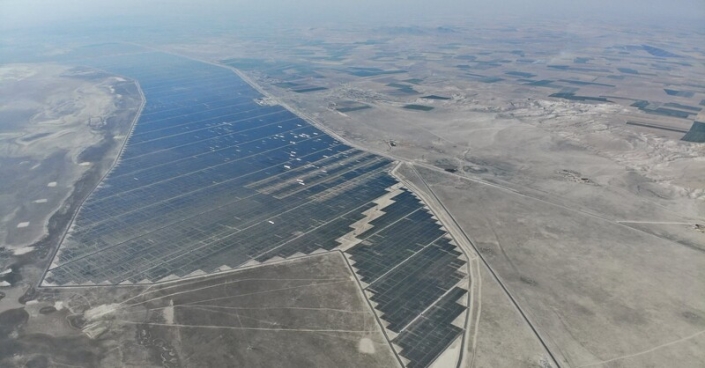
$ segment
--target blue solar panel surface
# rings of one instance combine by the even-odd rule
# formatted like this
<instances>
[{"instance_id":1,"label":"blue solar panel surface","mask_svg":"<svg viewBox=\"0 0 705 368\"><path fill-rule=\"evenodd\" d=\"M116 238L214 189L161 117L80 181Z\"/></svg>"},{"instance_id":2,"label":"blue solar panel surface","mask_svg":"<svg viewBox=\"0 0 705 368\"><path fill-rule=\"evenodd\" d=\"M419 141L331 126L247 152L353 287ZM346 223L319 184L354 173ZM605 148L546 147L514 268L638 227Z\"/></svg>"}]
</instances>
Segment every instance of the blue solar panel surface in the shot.
<instances>
[{"instance_id":1,"label":"blue solar panel surface","mask_svg":"<svg viewBox=\"0 0 705 368\"><path fill-rule=\"evenodd\" d=\"M145 283L255 264L273 259L338 249L346 254L389 330L399 334L396 338L411 366L426 366L463 332L451 323L465 308L457 304L458 282L465 277L463 255L421 202L388 173L393 163L388 159L345 145L281 106L270 106L257 103L263 96L229 69L164 53L149 52L90 59L89 65L139 81L147 102L116 166L83 204L44 279L47 285L71 285ZM365 219L369 210L381 210L363 231L356 232L352 226ZM342 249L340 238L347 236L356 240ZM433 320L435 334L418 334L428 329ZM391 200L383 206L377 200L385 196ZM449 294L457 297L448 302Z\"/></svg>"}]
</instances>

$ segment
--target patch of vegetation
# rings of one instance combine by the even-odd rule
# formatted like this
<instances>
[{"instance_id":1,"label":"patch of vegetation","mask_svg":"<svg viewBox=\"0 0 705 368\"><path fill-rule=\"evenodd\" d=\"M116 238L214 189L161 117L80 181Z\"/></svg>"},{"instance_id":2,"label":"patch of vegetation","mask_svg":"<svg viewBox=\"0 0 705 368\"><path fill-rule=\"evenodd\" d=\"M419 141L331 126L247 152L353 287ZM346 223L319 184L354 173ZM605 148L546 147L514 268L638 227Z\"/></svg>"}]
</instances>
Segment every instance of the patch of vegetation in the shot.
<instances>
[{"instance_id":1,"label":"patch of vegetation","mask_svg":"<svg viewBox=\"0 0 705 368\"><path fill-rule=\"evenodd\" d=\"M310 88L305 88L293 90L295 91L293 92L300 93L312 92L317 91L326 90L329 88L325 87L308 87Z\"/></svg>"},{"instance_id":2,"label":"patch of vegetation","mask_svg":"<svg viewBox=\"0 0 705 368\"><path fill-rule=\"evenodd\" d=\"M650 54L657 57L679 57L681 56L672 53L665 50L647 45L642 45L643 50L644 50Z\"/></svg>"},{"instance_id":3,"label":"patch of vegetation","mask_svg":"<svg viewBox=\"0 0 705 368\"><path fill-rule=\"evenodd\" d=\"M512 71L504 73L507 75L508 75L526 78L531 78L535 76L535 74L526 72Z\"/></svg>"},{"instance_id":4,"label":"patch of vegetation","mask_svg":"<svg viewBox=\"0 0 705 368\"><path fill-rule=\"evenodd\" d=\"M400 92L404 94L417 94L418 92L412 86L404 84L398 83L390 83L386 85L397 89Z\"/></svg>"},{"instance_id":5,"label":"patch of vegetation","mask_svg":"<svg viewBox=\"0 0 705 368\"><path fill-rule=\"evenodd\" d=\"M392 70L386 71L378 68L358 67L351 67L348 73L355 76L362 77L366 77L384 75L398 74L407 72L403 70Z\"/></svg>"},{"instance_id":6,"label":"patch of vegetation","mask_svg":"<svg viewBox=\"0 0 705 368\"><path fill-rule=\"evenodd\" d=\"M631 68L627 68L619 67L618 70L619 71L626 74L638 74L640 73L636 70Z\"/></svg>"},{"instance_id":7,"label":"patch of vegetation","mask_svg":"<svg viewBox=\"0 0 705 368\"><path fill-rule=\"evenodd\" d=\"M551 80L540 80L538 81L533 81L527 84L527 85L534 86L547 86L554 82Z\"/></svg>"},{"instance_id":8,"label":"patch of vegetation","mask_svg":"<svg viewBox=\"0 0 705 368\"><path fill-rule=\"evenodd\" d=\"M668 89L664 89L665 92L670 96L684 97L689 98L694 96L694 92L690 91L683 91Z\"/></svg>"},{"instance_id":9,"label":"patch of vegetation","mask_svg":"<svg viewBox=\"0 0 705 368\"><path fill-rule=\"evenodd\" d=\"M274 85L281 88L294 88L298 86L300 86L300 84L292 82L282 82L280 83L275 83Z\"/></svg>"},{"instance_id":10,"label":"patch of vegetation","mask_svg":"<svg viewBox=\"0 0 705 368\"><path fill-rule=\"evenodd\" d=\"M484 77L486 78L482 78L478 81L485 83L495 83L504 80L504 79L497 77Z\"/></svg>"},{"instance_id":11,"label":"patch of vegetation","mask_svg":"<svg viewBox=\"0 0 705 368\"><path fill-rule=\"evenodd\" d=\"M398 83L388 83L387 86L397 88L406 88L411 86L409 86L404 84Z\"/></svg>"},{"instance_id":12,"label":"patch of vegetation","mask_svg":"<svg viewBox=\"0 0 705 368\"><path fill-rule=\"evenodd\" d=\"M566 100L584 101L607 102L612 102L604 98L600 97L582 96L575 95L573 92L560 92L549 95L549 97L559 98L568 99Z\"/></svg>"},{"instance_id":13,"label":"patch of vegetation","mask_svg":"<svg viewBox=\"0 0 705 368\"><path fill-rule=\"evenodd\" d=\"M405 109L414 110L425 111L429 111L434 109L434 107L430 106L414 104L409 104L402 107Z\"/></svg>"},{"instance_id":14,"label":"patch of vegetation","mask_svg":"<svg viewBox=\"0 0 705 368\"><path fill-rule=\"evenodd\" d=\"M596 86L608 87L612 88L617 86L614 85L601 83L593 82L589 82L574 80L559 79L560 82L562 82L583 86L593 85Z\"/></svg>"},{"instance_id":15,"label":"patch of vegetation","mask_svg":"<svg viewBox=\"0 0 705 368\"><path fill-rule=\"evenodd\" d=\"M456 59L472 61L476 60L477 57L473 55L459 55L455 57L457 58Z\"/></svg>"},{"instance_id":16,"label":"patch of vegetation","mask_svg":"<svg viewBox=\"0 0 705 368\"><path fill-rule=\"evenodd\" d=\"M378 40L368 39L370 40L356 42L353 44L362 45L377 45L384 44L387 42L383 40Z\"/></svg>"},{"instance_id":17,"label":"patch of vegetation","mask_svg":"<svg viewBox=\"0 0 705 368\"><path fill-rule=\"evenodd\" d=\"M695 112L689 112L672 109L668 108L660 107L655 108L649 107L650 103L644 100L640 100L631 104L632 107L636 107L640 110L646 113L651 114L658 115L667 116L686 119Z\"/></svg>"},{"instance_id":18,"label":"patch of vegetation","mask_svg":"<svg viewBox=\"0 0 705 368\"><path fill-rule=\"evenodd\" d=\"M336 110L342 113L352 112L362 110L371 108L371 106L367 105L360 105L362 106L358 106L344 107L336 108Z\"/></svg>"},{"instance_id":19,"label":"patch of vegetation","mask_svg":"<svg viewBox=\"0 0 705 368\"><path fill-rule=\"evenodd\" d=\"M631 104L632 107L638 107L636 108L642 109L646 108L649 104L649 102L645 100L639 100L641 101L637 101Z\"/></svg>"},{"instance_id":20,"label":"patch of vegetation","mask_svg":"<svg viewBox=\"0 0 705 368\"><path fill-rule=\"evenodd\" d=\"M664 106L671 107L679 109L692 111L697 112L698 112L702 110L701 108L677 103L669 102L670 103L665 103Z\"/></svg>"}]
</instances>

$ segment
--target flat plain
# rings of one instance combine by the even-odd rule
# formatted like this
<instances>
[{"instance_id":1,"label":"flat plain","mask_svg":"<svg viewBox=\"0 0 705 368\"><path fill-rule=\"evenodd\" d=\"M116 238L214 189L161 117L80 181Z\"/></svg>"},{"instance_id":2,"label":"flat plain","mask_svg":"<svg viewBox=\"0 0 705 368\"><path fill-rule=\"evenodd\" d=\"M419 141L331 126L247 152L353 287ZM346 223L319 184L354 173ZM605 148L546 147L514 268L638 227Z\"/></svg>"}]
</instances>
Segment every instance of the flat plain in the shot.
<instances>
[{"instance_id":1,"label":"flat plain","mask_svg":"<svg viewBox=\"0 0 705 368\"><path fill-rule=\"evenodd\" d=\"M685 24L642 29L636 34L617 25L590 26L557 22L538 24L528 21L514 26L382 27L370 32L315 30L289 36L296 49L273 43L206 46L184 43L168 47L196 57L208 57L240 69L272 95L349 142L408 163L416 169L406 173L429 198L438 198L436 212L448 211L473 245L468 254L478 253L484 261L483 294L504 295L504 300L483 299L477 335L475 366L510 366L552 364L563 366L700 366L705 359L697 347L702 343L705 312L703 289L703 169L705 152L698 134L705 95L703 60L702 35ZM522 334L493 324L492 305L505 305L530 331L513 354L486 356L487 343L514 343ZM557 361L546 363L540 352L548 348ZM257 60L246 60L243 55L263 55ZM307 85L307 92L295 91L298 85Z\"/></svg>"},{"instance_id":2,"label":"flat plain","mask_svg":"<svg viewBox=\"0 0 705 368\"><path fill-rule=\"evenodd\" d=\"M22 251L7 240L3 243L0 306L0 362L11 367L66 365L80 366L167 367L235 366L580 367L702 366L705 334L705 218L705 149L703 129L705 101L703 35L687 23L648 28L626 25L513 20L509 23L288 29L265 36L241 31L131 44L101 43L79 47L47 58L87 68L45 67L55 78L70 69L94 98L95 115L122 114L131 133L123 149L118 139L111 150L93 152L103 164L93 175L78 175L92 166L72 159L77 174L58 182L69 207L39 212L36 219L4 218L15 225L6 240L51 216L45 238ZM83 136L72 157L100 141L100 132ZM35 134L31 124L12 130L13 138ZM19 65L8 66L6 76L40 67ZM113 93L131 97L130 104L115 106ZM77 121L92 124L94 112L84 112ZM124 92L99 92L123 82ZM56 116L76 116L72 109L55 112ZM13 120L28 119L15 110Z\"/></svg>"}]
</instances>

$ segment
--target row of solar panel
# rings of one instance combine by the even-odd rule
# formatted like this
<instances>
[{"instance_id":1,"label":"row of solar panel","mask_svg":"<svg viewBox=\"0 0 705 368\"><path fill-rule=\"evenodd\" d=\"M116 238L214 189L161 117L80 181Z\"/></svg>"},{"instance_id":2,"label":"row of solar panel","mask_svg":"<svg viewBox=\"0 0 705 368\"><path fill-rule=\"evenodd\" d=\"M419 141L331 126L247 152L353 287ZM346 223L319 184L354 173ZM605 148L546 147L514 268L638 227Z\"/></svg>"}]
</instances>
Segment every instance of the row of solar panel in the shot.
<instances>
[{"instance_id":1,"label":"row of solar panel","mask_svg":"<svg viewBox=\"0 0 705 368\"><path fill-rule=\"evenodd\" d=\"M358 236L363 242L347 251L361 280L369 284L365 289L372 293L371 299L379 311L388 329L399 334L393 341L402 348L401 355L410 360L407 367L427 367L461 334L462 329L451 324L466 308L454 302L467 292L455 286L465 275L461 269L466 262L460 258L461 253L450 241L430 213L420 205L419 200L409 192L405 190L393 198L394 203L386 207L382 216L372 221L373 227Z\"/></svg>"},{"instance_id":2,"label":"row of solar panel","mask_svg":"<svg viewBox=\"0 0 705 368\"><path fill-rule=\"evenodd\" d=\"M463 289L456 287L451 290L395 338L392 342L401 347L401 355L410 360L407 368L420 368L427 367L459 337L463 329L453 324L454 320L467 309L458 302L467 292Z\"/></svg>"},{"instance_id":3,"label":"row of solar panel","mask_svg":"<svg viewBox=\"0 0 705 368\"><path fill-rule=\"evenodd\" d=\"M132 176L111 177L109 183L110 187L102 188L85 207L83 217L85 224L79 222L78 226L86 226L92 223L101 221L107 216L113 217L118 215L122 212L118 206L130 208L136 205L135 201L141 201L137 204L142 208L152 203L156 203L164 201L176 195L188 193L195 191L210 191L215 190L219 187L227 187L238 188L250 182L285 172L282 162L286 165L296 165L301 163L284 161L288 155L284 149L263 154L249 155L242 159L228 160L206 168L198 165L206 160L189 161L168 167L162 167L158 170L148 170ZM329 155L335 153L335 149L329 151L330 145L323 142L312 142L312 148L318 149L312 154L304 157L306 163L316 162L311 160L322 159L324 155ZM110 212L106 213L105 203L109 201L114 202L118 195L121 201L110 208ZM351 167L365 162L352 162ZM177 193L171 193L169 189L173 189ZM99 216L102 211L104 216ZM119 186L124 183L124 187Z\"/></svg>"},{"instance_id":4,"label":"row of solar panel","mask_svg":"<svg viewBox=\"0 0 705 368\"><path fill-rule=\"evenodd\" d=\"M148 191L144 190L132 192L130 196L122 195L115 196L109 201L99 202L103 206L101 210L105 215L105 220L85 225L86 221L79 222L75 230L75 234L84 234L90 237L101 236L110 232L105 232L117 222L129 227L149 229L156 223L165 223L165 219L173 218L177 219L182 217L181 210L197 213L206 212L212 207L230 202L234 203L253 196L255 192L243 187L241 181L231 180L209 186L202 186L198 183L190 187L168 186L150 186L156 190ZM310 191L311 188L323 190L327 187L316 185L335 180L340 181L337 175L341 175L346 178L352 175L364 175L387 165L386 161L376 160L369 162L363 162L357 165L342 166L309 185L291 185L283 188L273 194L294 194L293 188L299 191ZM167 217L151 218L163 214ZM191 191L187 188L198 188ZM280 204L276 209L282 209ZM172 192L174 196L169 197ZM180 193L179 188L183 188Z\"/></svg>"},{"instance_id":5,"label":"row of solar panel","mask_svg":"<svg viewBox=\"0 0 705 368\"><path fill-rule=\"evenodd\" d=\"M106 254L109 265L118 260L128 261L119 257L120 248L131 248L132 239L150 239L154 242L148 246L139 247L142 251L165 244L171 248L180 243L187 249L194 247L188 242L197 243L204 241L200 233L195 237L186 237L177 230L191 227L202 228L213 223L227 225L224 231L230 234L256 223L276 218L280 212L296 208L296 215L314 222L321 215L323 219L333 217L346 207L364 204L383 194L389 182L378 177L384 174L385 162L380 162L377 166L349 172L337 177L333 181L310 187L300 197L284 202L272 199L252 191L252 197L233 201L230 205L212 208L220 197L209 197L207 192L202 193L202 197L196 197L193 201L210 200L206 205L196 209L207 211L202 215L193 216L194 206L186 206L185 212L171 211L164 212L162 207L151 207L118 220L108 221L86 232L75 231L70 240L77 243L86 245L99 239L104 242L99 248L82 246L70 252L62 252L62 259L65 263L92 253L94 257L102 258L100 254L95 252L103 248L110 249ZM342 200L335 198L322 203L314 202L308 203L307 197L312 194L363 176L365 172L377 173L378 178L374 184L375 191L365 191L365 187L361 186L340 194ZM307 229L290 227L286 221L282 223L278 221L282 234L289 234ZM244 263L249 259L233 259L231 266ZM311 208L310 213L302 213L303 204ZM81 263L92 263L91 257L81 259ZM187 203L193 198L184 196L183 200ZM366 194L356 200L357 192ZM109 272L109 268L106 264L102 272ZM157 254L163 257L164 251ZM257 242L266 242L263 238ZM278 246L275 241L271 246Z\"/></svg>"}]
</instances>

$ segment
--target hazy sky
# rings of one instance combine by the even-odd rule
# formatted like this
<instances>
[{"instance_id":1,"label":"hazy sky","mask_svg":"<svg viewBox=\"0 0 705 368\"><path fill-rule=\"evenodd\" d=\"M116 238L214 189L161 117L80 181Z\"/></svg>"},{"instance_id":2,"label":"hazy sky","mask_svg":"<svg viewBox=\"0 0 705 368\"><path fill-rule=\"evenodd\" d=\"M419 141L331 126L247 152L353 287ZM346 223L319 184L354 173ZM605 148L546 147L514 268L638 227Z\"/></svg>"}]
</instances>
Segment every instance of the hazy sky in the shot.
<instances>
[{"instance_id":1,"label":"hazy sky","mask_svg":"<svg viewBox=\"0 0 705 368\"><path fill-rule=\"evenodd\" d=\"M235 0L0 0L0 27L7 28L46 26L52 27L79 22L139 19L143 21L172 24L201 21L216 18L223 21L246 19L290 19L315 26L326 22L365 21L387 22L396 24L440 21L446 17L489 20L491 16L506 15L525 18L538 17L551 17L566 19L577 17L588 18L656 19L680 17L705 20L705 0L585 0L581 1L559 0Z\"/></svg>"}]
</instances>

